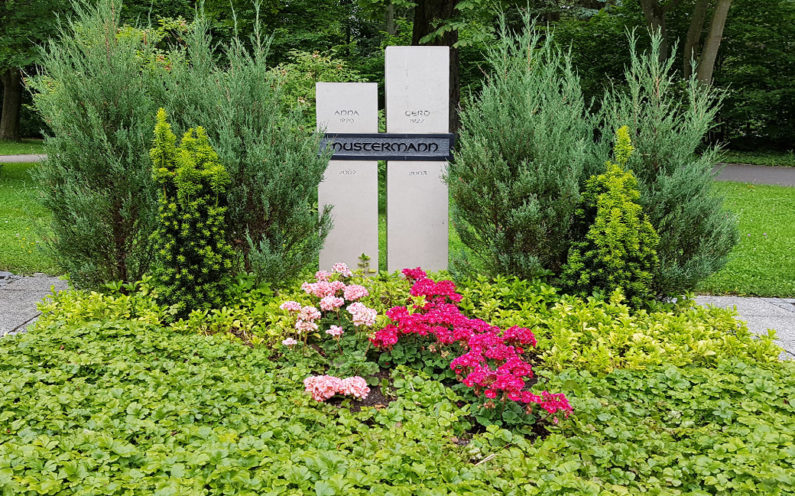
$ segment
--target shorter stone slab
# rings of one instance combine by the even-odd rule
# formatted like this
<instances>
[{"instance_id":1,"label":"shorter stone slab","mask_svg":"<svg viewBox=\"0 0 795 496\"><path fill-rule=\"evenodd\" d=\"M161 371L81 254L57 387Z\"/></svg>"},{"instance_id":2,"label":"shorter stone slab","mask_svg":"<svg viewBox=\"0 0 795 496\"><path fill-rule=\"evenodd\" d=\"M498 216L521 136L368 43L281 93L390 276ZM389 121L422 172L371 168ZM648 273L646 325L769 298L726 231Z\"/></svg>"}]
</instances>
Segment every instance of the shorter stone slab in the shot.
<instances>
[{"instance_id":1,"label":"shorter stone slab","mask_svg":"<svg viewBox=\"0 0 795 496\"><path fill-rule=\"evenodd\" d=\"M342 262L353 268L357 267L360 255L365 254L376 262L370 265L377 269L378 251L378 170L376 161L331 160L318 187L318 200L321 210L328 205L332 206L331 215L334 224L320 252L319 265L322 270L330 270L333 263ZM316 113L318 130L333 133L378 133L378 95L376 83L320 83L316 84Z\"/></svg>"}]
</instances>

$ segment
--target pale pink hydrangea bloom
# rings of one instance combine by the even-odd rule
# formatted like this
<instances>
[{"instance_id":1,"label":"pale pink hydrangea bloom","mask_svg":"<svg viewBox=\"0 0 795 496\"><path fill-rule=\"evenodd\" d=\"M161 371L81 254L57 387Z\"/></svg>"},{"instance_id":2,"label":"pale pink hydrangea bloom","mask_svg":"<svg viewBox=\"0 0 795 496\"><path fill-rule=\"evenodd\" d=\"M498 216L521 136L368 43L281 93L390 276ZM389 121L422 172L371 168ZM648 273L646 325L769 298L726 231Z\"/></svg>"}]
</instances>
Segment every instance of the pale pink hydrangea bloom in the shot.
<instances>
[{"instance_id":1,"label":"pale pink hydrangea bloom","mask_svg":"<svg viewBox=\"0 0 795 496\"><path fill-rule=\"evenodd\" d=\"M313 283L304 282L301 287L307 294L310 294L318 298L322 298L326 296L333 295L335 291L332 287L331 283L324 281Z\"/></svg>"},{"instance_id":2,"label":"pale pink hydrangea bloom","mask_svg":"<svg viewBox=\"0 0 795 496\"><path fill-rule=\"evenodd\" d=\"M317 282L328 282L330 277L333 274L327 271L320 270L315 273L315 277Z\"/></svg>"},{"instance_id":3,"label":"pale pink hydrangea bloom","mask_svg":"<svg viewBox=\"0 0 795 496\"><path fill-rule=\"evenodd\" d=\"M301 310L301 305L298 303L294 301L286 301L280 305L280 309L292 312L297 312Z\"/></svg>"},{"instance_id":4,"label":"pale pink hydrangea bloom","mask_svg":"<svg viewBox=\"0 0 795 496\"><path fill-rule=\"evenodd\" d=\"M313 306L304 306L300 311L298 317L300 320L311 321L317 320L321 317L321 313Z\"/></svg>"},{"instance_id":5,"label":"pale pink hydrangea bloom","mask_svg":"<svg viewBox=\"0 0 795 496\"><path fill-rule=\"evenodd\" d=\"M369 295L368 290L363 286L353 284L355 285L349 285L344 288L344 298L349 301L355 301L365 297Z\"/></svg>"},{"instance_id":6,"label":"pale pink hydrangea bloom","mask_svg":"<svg viewBox=\"0 0 795 496\"><path fill-rule=\"evenodd\" d=\"M320 302L320 306L321 310L326 311L334 311L341 307L344 303L344 299L339 297L333 296L327 296L322 298Z\"/></svg>"},{"instance_id":7,"label":"pale pink hydrangea bloom","mask_svg":"<svg viewBox=\"0 0 795 496\"><path fill-rule=\"evenodd\" d=\"M338 378L326 375L320 376L311 376L305 379L304 382L306 392L309 392L316 401L322 402L334 396L340 388L342 381Z\"/></svg>"},{"instance_id":8,"label":"pale pink hydrangea bloom","mask_svg":"<svg viewBox=\"0 0 795 496\"><path fill-rule=\"evenodd\" d=\"M333 293L331 294L336 294L340 291L342 290L344 291L346 287L345 283L341 281L337 280L338 281L333 281L330 283Z\"/></svg>"},{"instance_id":9,"label":"pale pink hydrangea bloom","mask_svg":"<svg viewBox=\"0 0 795 496\"><path fill-rule=\"evenodd\" d=\"M326 329L326 333L336 338L341 336L344 332L343 328L339 326L335 325L332 325L327 331Z\"/></svg>"},{"instance_id":10,"label":"pale pink hydrangea bloom","mask_svg":"<svg viewBox=\"0 0 795 496\"><path fill-rule=\"evenodd\" d=\"M374 326L377 314L377 313L374 309L370 309L360 302L356 302L347 307L348 312L353 316L353 324L358 327L361 326Z\"/></svg>"},{"instance_id":11,"label":"pale pink hydrangea bloom","mask_svg":"<svg viewBox=\"0 0 795 496\"><path fill-rule=\"evenodd\" d=\"M370 390L363 378L358 376L350 377L343 380L333 376L323 375L321 376L310 376L304 380L305 390L317 401L322 402L332 397L338 393L356 397L354 398L365 399L368 395Z\"/></svg>"},{"instance_id":12,"label":"pale pink hydrangea bloom","mask_svg":"<svg viewBox=\"0 0 795 496\"><path fill-rule=\"evenodd\" d=\"M310 322L299 320L295 324L295 329L299 332L312 332L318 330L318 326L315 322Z\"/></svg>"},{"instance_id":13,"label":"pale pink hydrangea bloom","mask_svg":"<svg viewBox=\"0 0 795 496\"><path fill-rule=\"evenodd\" d=\"M370 391L364 378L357 376L349 377L342 380L338 391L342 394L355 397L361 399L366 399Z\"/></svg>"},{"instance_id":14,"label":"pale pink hydrangea bloom","mask_svg":"<svg viewBox=\"0 0 795 496\"><path fill-rule=\"evenodd\" d=\"M332 271L339 274L344 277L350 277L353 275L352 272L345 263L339 263L333 264Z\"/></svg>"},{"instance_id":15,"label":"pale pink hydrangea bloom","mask_svg":"<svg viewBox=\"0 0 795 496\"><path fill-rule=\"evenodd\" d=\"M282 343L284 346L291 347L297 344L298 342L293 338L287 338L283 340Z\"/></svg>"}]
</instances>

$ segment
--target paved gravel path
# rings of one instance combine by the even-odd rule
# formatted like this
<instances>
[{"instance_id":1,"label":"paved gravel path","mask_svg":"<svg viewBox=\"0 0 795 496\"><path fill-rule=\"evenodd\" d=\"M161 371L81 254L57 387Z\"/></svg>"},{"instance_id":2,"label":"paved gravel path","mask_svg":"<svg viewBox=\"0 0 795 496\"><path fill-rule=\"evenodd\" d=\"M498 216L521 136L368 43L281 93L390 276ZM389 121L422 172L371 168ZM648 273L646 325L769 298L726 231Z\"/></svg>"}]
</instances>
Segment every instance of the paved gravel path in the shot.
<instances>
[{"instance_id":1,"label":"paved gravel path","mask_svg":"<svg viewBox=\"0 0 795 496\"><path fill-rule=\"evenodd\" d=\"M722 308L736 308L739 315L738 319L746 322L750 331L759 334L766 334L767 329L776 329L778 344L785 350L781 358L795 359L795 298L758 298L727 296L696 296L696 302L705 306L709 305Z\"/></svg>"},{"instance_id":2,"label":"paved gravel path","mask_svg":"<svg viewBox=\"0 0 795 496\"><path fill-rule=\"evenodd\" d=\"M29 277L21 277L5 272L0 272L0 337L7 335L25 331L41 315L37 308L37 304L52 293L52 288L59 292L68 288L65 280L40 274Z\"/></svg>"},{"instance_id":3,"label":"paved gravel path","mask_svg":"<svg viewBox=\"0 0 795 496\"><path fill-rule=\"evenodd\" d=\"M789 186L795 186L795 167L779 167L738 164L728 164L718 168L718 175L716 180L724 181Z\"/></svg>"},{"instance_id":4,"label":"paved gravel path","mask_svg":"<svg viewBox=\"0 0 795 496\"><path fill-rule=\"evenodd\" d=\"M0 155L0 163L26 163L44 161L47 157L47 155L41 154L35 154L31 155Z\"/></svg>"}]
</instances>

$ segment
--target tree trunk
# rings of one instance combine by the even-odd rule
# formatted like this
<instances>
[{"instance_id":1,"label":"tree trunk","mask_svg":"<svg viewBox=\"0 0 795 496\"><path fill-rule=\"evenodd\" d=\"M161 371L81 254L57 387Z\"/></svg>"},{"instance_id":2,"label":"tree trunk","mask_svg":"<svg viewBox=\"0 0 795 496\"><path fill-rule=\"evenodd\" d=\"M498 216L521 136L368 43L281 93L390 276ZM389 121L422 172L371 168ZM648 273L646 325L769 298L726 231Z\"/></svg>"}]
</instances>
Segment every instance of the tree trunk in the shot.
<instances>
[{"instance_id":1,"label":"tree trunk","mask_svg":"<svg viewBox=\"0 0 795 496\"><path fill-rule=\"evenodd\" d=\"M458 113L458 107L460 96L459 65L458 50L453 46L458 40L458 32L453 30L445 32L444 35L429 42L421 43L420 40L435 30L435 23L449 19L453 16L455 7L459 0L419 0L414 10L414 22L412 36L412 45L419 45L450 46L450 115L449 122L451 132L456 132L459 126Z\"/></svg>"},{"instance_id":2,"label":"tree trunk","mask_svg":"<svg viewBox=\"0 0 795 496\"><path fill-rule=\"evenodd\" d=\"M723 31L732 0L718 0L712 19L708 36L704 46L697 70L697 79L705 84L710 84L712 79L715 64L720 43L721 43Z\"/></svg>"},{"instance_id":3,"label":"tree trunk","mask_svg":"<svg viewBox=\"0 0 795 496\"><path fill-rule=\"evenodd\" d=\"M683 74L686 79L692 75L692 61L699 59L699 45L706 17L707 9L707 0L696 0L690 22L684 46L683 55Z\"/></svg>"},{"instance_id":4,"label":"tree trunk","mask_svg":"<svg viewBox=\"0 0 795 496\"><path fill-rule=\"evenodd\" d=\"M3 86L3 97L2 116L0 116L0 140L10 140L17 141L20 139L19 128L19 121L22 98L22 89L21 74L18 69L11 69L0 74L0 80Z\"/></svg>"},{"instance_id":5,"label":"tree trunk","mask_svg":"<svg viewBox=\"0 0 795 496\"><path fill-rule=\"evenodd\" d=\"M388 35L393 36L397 35L397 28L395 20L395 8L394 4L390 2L387 6L386 11L386 31Z\"/></svg>"},{"instance_id":6,"label":"tree trunk","mask_svg":"<svg viewBox=\"0 0 795 496\"><path fill-rule=\"evenodd\" d=\"M648 27L652 33L660 33L662 40L660 51L660 61L667 60L669 52L669 44L667 36L665 18L666 8L662 6L658 0L640 0L640 4L642 8Z\"/></svg>"}]
</instances>

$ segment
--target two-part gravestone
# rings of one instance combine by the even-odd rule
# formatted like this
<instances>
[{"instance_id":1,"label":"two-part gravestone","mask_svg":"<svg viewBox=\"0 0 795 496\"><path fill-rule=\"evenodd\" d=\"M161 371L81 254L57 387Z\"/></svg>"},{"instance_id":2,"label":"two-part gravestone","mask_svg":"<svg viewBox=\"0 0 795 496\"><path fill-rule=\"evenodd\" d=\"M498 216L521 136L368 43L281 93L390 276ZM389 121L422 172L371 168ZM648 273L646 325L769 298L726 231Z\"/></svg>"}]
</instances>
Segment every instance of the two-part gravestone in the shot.
<instances>
[{"instance_id":1,"label":"two-part gravestone","mask_svg":"<svg viewBox=\"0 0 795 496\"><path fill-rule=\"evenodd\" d=\"M378 134L378 89L376 83L316 83L317 128L326 132L320 150L331 147L333 155L319 188L319 206L332 205L333 227L320 254L320 267L327 270L334 262L344 262L355 268L361 255L365 254L378 266L378 160L387 160L387 267L389 272L418 266L431 271L446 269L448 258L448 192L443 176L453 145L453 137L449 133L449 47L398 47L387 47L385 59L386 134Z\"/></svg>"}]
</instances>

